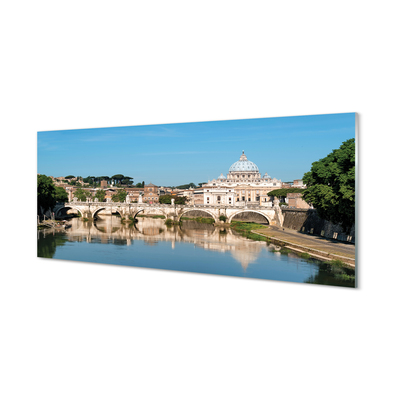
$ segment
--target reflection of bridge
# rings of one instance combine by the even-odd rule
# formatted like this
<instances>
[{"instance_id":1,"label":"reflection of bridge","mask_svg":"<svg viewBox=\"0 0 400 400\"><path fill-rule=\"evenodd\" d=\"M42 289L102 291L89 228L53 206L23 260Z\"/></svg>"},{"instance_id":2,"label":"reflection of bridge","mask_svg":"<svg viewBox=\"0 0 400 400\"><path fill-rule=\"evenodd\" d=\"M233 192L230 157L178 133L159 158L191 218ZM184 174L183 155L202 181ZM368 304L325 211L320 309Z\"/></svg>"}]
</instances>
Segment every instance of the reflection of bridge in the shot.
<instances>
[{"instance_id":1,"label":"reflection of bridge","mask_svg":"<svg viewBox=\"0 0 400 400\"><path fill-rule=\"evenodd\" d=\"M135 218L137 214L142 213L146 215L162 215L175 221L179 221L183 215L191 211L202 211L208 214L215 221L219 221L219 216L225 216L228 223L231 222L234 217L244 212L252 212L264 216L270 225L275 225L282 226L283 219L280 207L276 203L274 207L252 206L222 206L200 205L181 205L157 204L135 203L117 203L95 202L80 202L78 201L56 206L55 211L56 216L61 215L61 211L65 209L72 209L78 211L82 217L90 218L94 218L98 212L105 213L109 215L116 213L125 218L131 217Z\"/></svg>"},{"instance_id":2,"label":"reflection of bridge","mask_svg":"<svg viewBox=\"0 0 400 400\"><path fill-rule=\"evenodd\" d=\"M121 223L120 218L106 216L105 218L86 222L79 219L73 219L71 228L62 233L71 241L111 243L117 245L134 245L134 240L142 240L148 245L155 245L159 242L170 242L172 249L179 242L193 243L194 246L203 248L208 251L227 252L242 265L244 270L259 257L260 252L266 247L266 243L251 240L234 233L229 227L219 228L212 225L203 224L192 221L186 221L181 225L174 225L167 227L164 220L147 218L140 218L137 223L128 225ZM39 232L45 237L49 232L53 235L51 230L44 230Z\"/></svg>"}]
</instances>

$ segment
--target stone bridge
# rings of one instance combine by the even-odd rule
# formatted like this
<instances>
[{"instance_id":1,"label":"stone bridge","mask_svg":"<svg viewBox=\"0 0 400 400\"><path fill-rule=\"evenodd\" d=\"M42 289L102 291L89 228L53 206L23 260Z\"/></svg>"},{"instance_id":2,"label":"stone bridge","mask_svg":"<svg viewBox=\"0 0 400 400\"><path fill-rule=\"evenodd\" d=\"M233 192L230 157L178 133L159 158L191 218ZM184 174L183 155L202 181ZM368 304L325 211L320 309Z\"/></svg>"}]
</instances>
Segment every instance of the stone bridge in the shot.
<instances>
[{"instance_id":1,"label":"stone bridge","mask_svg":"<svg viewBox=\"0 0 400 400\"><path fill-rule=\"evenodd\" d=\"M208 214L218 223L220 216L225 216L227 222L231 222L234 217L244 212L252 212L264 216L270 225L283 226L283 218L281 210L277 203L273 207L253 206L222 206L200 205L180 205L136 203L78 202L65 203L57 205L54 210L55 216L58 217L62 215L62 210L69 209L76 210L83 218L95 218L100 211L110 215L117 213L124 218L132 217L135 218L137 214L142 213L145 215L162 215L175 221L180 221L181 217L185 214L191 211L202 211Z\"/></svg>"}]
</instances>

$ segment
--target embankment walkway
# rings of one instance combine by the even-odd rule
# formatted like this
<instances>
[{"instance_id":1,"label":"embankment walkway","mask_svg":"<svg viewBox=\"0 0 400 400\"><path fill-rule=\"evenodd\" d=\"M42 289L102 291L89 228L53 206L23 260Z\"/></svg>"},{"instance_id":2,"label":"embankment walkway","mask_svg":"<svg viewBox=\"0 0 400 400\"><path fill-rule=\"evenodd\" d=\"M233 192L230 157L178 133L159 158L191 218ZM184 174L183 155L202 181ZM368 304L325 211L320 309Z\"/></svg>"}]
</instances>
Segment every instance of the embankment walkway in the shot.
<instances>
[{"instance_id":1,"label":"embankment walkway","mask_svg":"<svg viewBox=\"0 0 400 400\"><path fill-rule=\"evenodd\" d=\"M274 226L270 226L266 228L254 230L253 232L285 243L285 247L291 248L296 251L308 253L320 259L338 259L354 267L355 265L355 245L351 243L339 242L335 240L324 238L320 236L314 236L286 228L279 228Z\"/></svg>"}]
</instances>

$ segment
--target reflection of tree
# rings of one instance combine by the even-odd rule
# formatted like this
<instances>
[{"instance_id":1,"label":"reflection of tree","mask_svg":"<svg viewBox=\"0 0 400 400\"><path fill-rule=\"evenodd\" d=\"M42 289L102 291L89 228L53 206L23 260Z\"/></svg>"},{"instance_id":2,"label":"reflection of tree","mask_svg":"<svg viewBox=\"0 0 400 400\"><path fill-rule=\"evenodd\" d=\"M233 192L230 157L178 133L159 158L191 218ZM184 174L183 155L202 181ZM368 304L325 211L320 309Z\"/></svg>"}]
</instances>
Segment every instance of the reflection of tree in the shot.
<instances>
[{"instance_id":1,"label":"reflection of tree","mask_svg":"<svg viewBox=\"0 0 400 400\"><path fill-rule=\"evenodd\" d=\"M68 238L62 235L55 233L54 234L50 233L44 234L41 232L38 234L42 237L37 242L37 256L47 258L53 258L56 250L57 246L63 246L68 239Z\"/></svg>"},{"instance_id":2,"label":"reflection of tree","mask_svg":"<svg viewBox=\"0 0 400 400\"><path fill-rule=\"evenodd\" d=\"M304 281L305 283L322 284L327 285L340 286L355 287L354 270L342 267L336 267L328 263L320 261L313 260L313 264L317 264L319 266L318 271L315 275L310 276L309 278Z\"/></svg>"}]
</instances>

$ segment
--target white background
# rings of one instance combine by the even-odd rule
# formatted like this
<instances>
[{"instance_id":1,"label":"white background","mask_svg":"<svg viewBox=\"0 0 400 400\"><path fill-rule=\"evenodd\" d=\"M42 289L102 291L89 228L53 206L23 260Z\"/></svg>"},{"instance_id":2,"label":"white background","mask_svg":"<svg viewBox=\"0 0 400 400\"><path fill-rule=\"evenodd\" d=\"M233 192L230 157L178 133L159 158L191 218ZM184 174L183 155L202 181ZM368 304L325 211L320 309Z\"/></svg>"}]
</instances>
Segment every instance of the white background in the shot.
<instances>
[{"instance_id":1,"label":"white background","mask_svg":"<svg viewBox=\"0 0 400 400\"><path fill-rule=\"evenodd\" d=\"M399 329L398 325L399 273L396 237L398 169L399 55L399 30L397 2L334 1L81 1L5 1L0 8L2 157L1 234L2 263L0 285L0 398L7 399L313 399L398 398ZM358 111L360 115L359 154L359 290L329 287L36 259L36 131L47 130L316 114Z\"/></svg>"}]
</instances>

